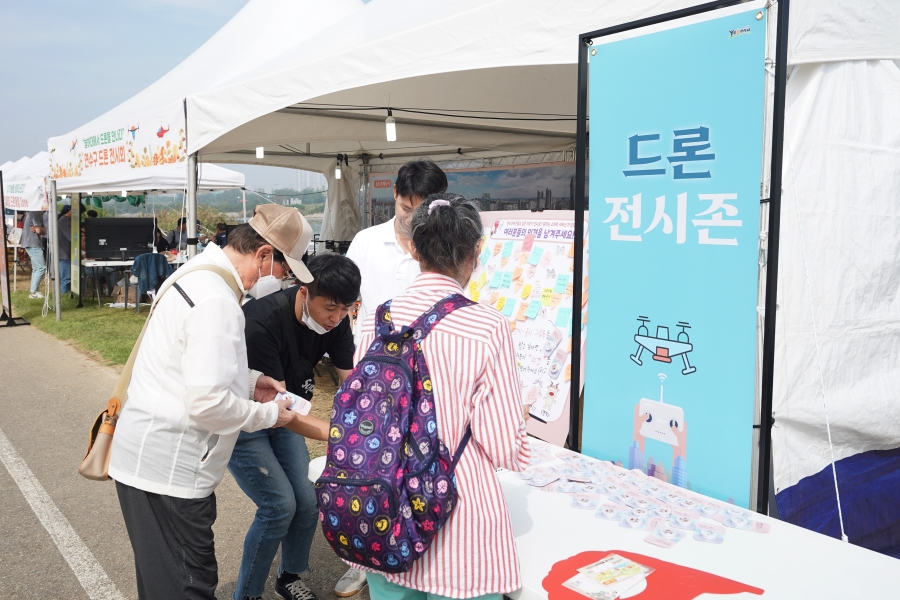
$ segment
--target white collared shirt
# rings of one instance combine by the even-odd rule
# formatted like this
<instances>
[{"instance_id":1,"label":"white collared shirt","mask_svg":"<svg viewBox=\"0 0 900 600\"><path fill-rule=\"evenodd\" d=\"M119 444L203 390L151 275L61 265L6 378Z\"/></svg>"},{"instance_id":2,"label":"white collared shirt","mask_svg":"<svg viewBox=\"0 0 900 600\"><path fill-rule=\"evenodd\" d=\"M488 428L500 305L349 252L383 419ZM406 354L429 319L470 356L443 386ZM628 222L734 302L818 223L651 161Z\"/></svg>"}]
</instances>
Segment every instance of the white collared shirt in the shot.
<instances>
[{"instance_id":1,"label":"white collared shirt","mask_svg":"<svg viewBox=\"0 0 900 600\"><path fill-rule=\"evenodd\" d=\"M221 481L240 430L251 432L273 426L277 419L279 409L275 403L261 404L250 400L251 384L256 385L248 369L243 313L232 289L219 274L203 270L178 278L178 284L194 304L193 309L177 290L161 294L171 283L170 279L160 291L160 300L152 315L137 355L125 402L116 427L109 469L110 477L126 485L149 492L186 499L207 497ZM205 263L219 266L229 271L240 285L240 277L225 252L213 245L187 263L183 268Z\"/></svg>"},{"instance_id":2,"label":"white collared shirt","mask_svg":"<svg viewBox=\"0 0 900 600\"><path fill-rule=\"evenodd\" d=\"M361 307L354 331L354 339L358 342L362 324L365 320L366 316L374 312L379 305L403 293L414 281L420 273L419 263L411 255L403 250L397 239L394 226L393 218L385 223L365 229L356 234L346 254L360 269L362 279L360 291L361 299Z\"/></svg>"}]
</instances>

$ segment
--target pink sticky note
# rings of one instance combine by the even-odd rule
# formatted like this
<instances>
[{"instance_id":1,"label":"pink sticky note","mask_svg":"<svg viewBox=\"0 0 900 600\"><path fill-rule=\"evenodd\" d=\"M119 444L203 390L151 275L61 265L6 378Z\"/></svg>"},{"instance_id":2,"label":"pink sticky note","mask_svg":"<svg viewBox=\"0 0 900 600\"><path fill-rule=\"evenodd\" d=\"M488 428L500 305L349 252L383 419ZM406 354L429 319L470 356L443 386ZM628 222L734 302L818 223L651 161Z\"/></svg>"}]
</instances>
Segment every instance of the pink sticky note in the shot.
<instances>
[{"instance_id":1,"label":"pink sticky note","mask_svg":"<svg viewBox=\"0 0 900 600\"><path fill-rule=\"evenodd\" d=\"M529 234L525 236L521 250L524 252L531 252L535 238L534 234Z\"/></svg>"}]
</instances>

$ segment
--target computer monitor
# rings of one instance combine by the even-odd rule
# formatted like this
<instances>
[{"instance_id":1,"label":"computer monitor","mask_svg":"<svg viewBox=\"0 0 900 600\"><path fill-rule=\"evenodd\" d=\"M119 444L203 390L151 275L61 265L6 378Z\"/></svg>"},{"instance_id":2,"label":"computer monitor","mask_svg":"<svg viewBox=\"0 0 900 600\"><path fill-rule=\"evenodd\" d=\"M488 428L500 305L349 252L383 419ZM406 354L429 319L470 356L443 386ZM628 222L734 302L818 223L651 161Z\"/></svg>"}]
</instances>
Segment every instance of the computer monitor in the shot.
<instances>
[{"instance_id":1,"label":"computer monitor","mask_svg":"<svg viewBox=\"0 0 900 600\"><path fill-rule=\"evenodd\" d=\"M85 244L86 258L98 260L133 260L136 256L153 251L154 233L154 218L88 218L83 223L85 230Z\"/></svg>"}]
</instances>

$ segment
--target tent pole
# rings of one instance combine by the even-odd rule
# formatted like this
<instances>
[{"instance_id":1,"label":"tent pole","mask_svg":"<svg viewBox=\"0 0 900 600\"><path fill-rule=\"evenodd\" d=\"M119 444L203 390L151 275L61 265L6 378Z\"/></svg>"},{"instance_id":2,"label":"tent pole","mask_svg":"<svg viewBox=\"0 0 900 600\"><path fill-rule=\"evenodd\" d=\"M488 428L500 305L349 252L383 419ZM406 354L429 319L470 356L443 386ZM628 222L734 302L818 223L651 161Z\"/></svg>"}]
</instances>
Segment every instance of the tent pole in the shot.
<instances>
[{"instance_id":1,"label":"tent pole","mask_svg":"<svg viewBox=\"0 0 900 600\"><path fill-rule=\"evenodd\" d=\"M61 321L59 258L58 220L57 209L57 186L55 180L51 180L50 187L50 200L48 208L48 226L51 269L53 276L53 292L56 321Z\"/></svg>"},{"instance_id":2,"label":"tent pole","mask_svg":"<svg viewBox=\"0 0 900 600\"><path fill-rule=\"evenodd\" d=\"M575 196L572 200L572 207L575 212L574 219L574 242L572 334L571 385L569 396L570 418L568 445L570 450L581 452L581 383L582 379L581 366L581 309L583 289L583 253L585 200L587 133L588 61L589 38L580 37L578 41L579 47L576 137Z\"/></svg>"},{"instance_id":3,"label":"tent pole","mask_svg":"<svg viewBox=\"0 0 900 600\"><path fill-rule=\"evenodd\" d=\"M785 109L789 0L778 0L773 129L772 140L767 261L761 395L759 470L756 512L768 515L772 457L771 448L773 417L773 397L775 346L775 331L777 307L777 285L780 232L780 215L782 191L782 170Z\"/></svg>"},{"instance_id":4,"label":"tent pole","mask_svg":"<svg viewBox=\"0 0 900 600\"><path fill-rule=\"evenodd\" d=\"M247 223L246 211L246 190L243 188L241 188L242 196L242 221L243 223Z\"/></svg>"},{"instance_id":5,"label":"tent pole","mask_svg":"<svg viewBox=\"0 0 900 600\"><path fill-rule=\"evenodd\" d=\"M189 155L187 163L187 196L186 201L187 207L187 226L186 231L188 235L187 242L187 256L189 260L196 255L198 239L197 228L196 224L197 218L197 194L198 190L197 165L197 153Z\"/></svg>"}]
</instances>

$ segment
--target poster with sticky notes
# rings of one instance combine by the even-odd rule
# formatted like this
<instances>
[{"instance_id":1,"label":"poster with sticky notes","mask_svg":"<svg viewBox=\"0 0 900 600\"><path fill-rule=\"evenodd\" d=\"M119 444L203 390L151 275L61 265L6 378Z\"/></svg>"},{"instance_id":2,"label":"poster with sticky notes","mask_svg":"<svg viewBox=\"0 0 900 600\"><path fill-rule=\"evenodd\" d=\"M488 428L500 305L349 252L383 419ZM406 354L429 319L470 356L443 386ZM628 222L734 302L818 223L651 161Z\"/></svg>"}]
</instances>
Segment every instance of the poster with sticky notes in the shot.
<instances>
[{"instance_id":1,"label":"poster with sticky notes","mask_svg":"<svg viewBox=\"0 0 900 600\"><path fill-rule=\"evenodd\" d=\"M485 247L481 254L479 258L482 266L485 266L491 257L491 253L486 244Z\"/></svg>"},{"instance_id":2,"label":"poster with sticky notes","mask_svg":"<svg viewBox=\"0 0 900 600\"><path fill-rule=\"evenodd\" d=\"M566 288L568 284L571 280L571 274L567 273L557 275L556 283L554 288L554 292L561 294L566 292Z\"/></svg>"},{"instance_id":3,"label":"poster with sticky notes","mask_svg":"<svg viewBox=\"0 0 900 600\"><path fill-rule=\"evenodd\" d=\"M567 219L552 217L549 211L536 218L533 213L507 212L482 212L482 221L485 227L487 259L475 274L476 281L465 289L469 298L498 295L492 306L514 325L512 333L520 380L523 386L523 398L532 398L528 433L562 446L569 431L565 416L571 382L571 334L573 303L570 249L574 239L574 212L553 210L551 214L566 215ZM582 326L582 343L587 330Z\"/></svg>"}]
</instances>

